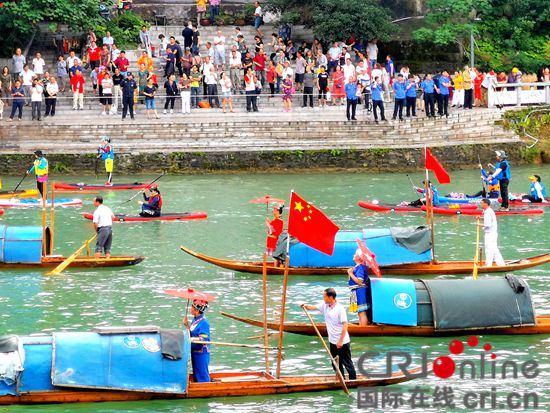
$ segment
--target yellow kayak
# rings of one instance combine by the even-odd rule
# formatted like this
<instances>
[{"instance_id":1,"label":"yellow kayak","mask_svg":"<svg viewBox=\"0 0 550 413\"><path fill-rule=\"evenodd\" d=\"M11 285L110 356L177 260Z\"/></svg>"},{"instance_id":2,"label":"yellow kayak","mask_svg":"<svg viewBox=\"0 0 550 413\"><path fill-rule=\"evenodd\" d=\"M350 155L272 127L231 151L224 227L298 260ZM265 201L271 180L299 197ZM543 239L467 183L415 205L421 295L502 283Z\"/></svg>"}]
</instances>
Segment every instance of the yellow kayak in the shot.
<instances>
[{"instance_id":1,"label":"yellow kayak","mask_svg":"<svg viewBox=\"0 0 550 413\"><path fill-rule=\"evenodd\" d=\"M22 198L37 198L38 194L38 190L36 189L25 189L27 190L11 191L0 191L0 199Z\"/></svg>"}]
</instances>

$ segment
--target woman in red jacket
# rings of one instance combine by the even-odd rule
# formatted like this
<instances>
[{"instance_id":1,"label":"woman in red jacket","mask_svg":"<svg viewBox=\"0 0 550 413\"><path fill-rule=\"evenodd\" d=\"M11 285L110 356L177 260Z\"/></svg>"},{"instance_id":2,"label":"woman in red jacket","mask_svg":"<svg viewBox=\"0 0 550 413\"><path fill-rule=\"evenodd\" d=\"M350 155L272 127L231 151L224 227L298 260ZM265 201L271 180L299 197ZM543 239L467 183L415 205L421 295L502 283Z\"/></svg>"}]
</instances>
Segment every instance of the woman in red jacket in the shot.
<instances>
[{"instance_id":1,"label":"woman in red jacket","mask_svg":"<svg viewBox=\"0 0 550 413\"><path fill-rule=\"evenodd\" d=\"M267 255L273 255L277 246L278 239L283 230L284 223L281 217L283 211L284 205L280 204L273 208L273 220L266 219L266 225L268 229L268 233L266 243L266 251ZM280 264L278 260L276 260L276 264Z\"/></svg>"}]
</instances>

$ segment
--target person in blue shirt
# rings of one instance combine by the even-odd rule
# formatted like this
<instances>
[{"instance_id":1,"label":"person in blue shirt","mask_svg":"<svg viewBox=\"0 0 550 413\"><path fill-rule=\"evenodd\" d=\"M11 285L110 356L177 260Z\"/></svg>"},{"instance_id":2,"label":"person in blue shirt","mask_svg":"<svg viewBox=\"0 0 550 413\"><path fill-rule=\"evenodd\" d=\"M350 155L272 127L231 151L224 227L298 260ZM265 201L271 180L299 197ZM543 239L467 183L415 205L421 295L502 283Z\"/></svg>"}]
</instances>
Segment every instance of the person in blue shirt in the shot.
<instances>
[{"instance_id":1,"label":"person in blue shirt","mask_svg":"<svg viewBox=\"0 0 550 413\"><path fill-rule=\"evenodd\" d=\"M345 86L346 100L347 102L346 113L348 121L352 120L356 122L356 108L358 100L357 91L358 93L358 86L355 77L350 77L348 82Z\"/></svg>"},{"instance_id":2,"label":"person in blue shirt","mask_svg":"<svg viewBox=\"0 0 550 413\"><path fill-rule=\"evenodd\" d=\"M193 378L195 382L210 382L209 368L210 358L210 344L201 344L201 341L210 341L210 324L208 320L204 315L205 310L209 307L206 301L195 299L192 304L191 309L191 313L194 317L191 324L186 316L183 322L186 328L188 328L191 339L191 357L193 372Z\"/></svg>"},{"instance_id":3,"label":"person in blue shirt","mask_svg":"<svg viewBox=\"0 0 550 413\"><path fill-rule=\"evenodd\" d=\"M394 110L392 120L395 120L399 113L399 120L403 122L403 108L405 103L405 99L406 95L405 90L406 85L405 84L403 75L399 74L397 80L393 85L393 88L395 93L395 97Z\"/></svg>"},{"instance_id":4,"label":"person in blue shirt","mask_svg":"<svg viewBox=\"0 0 550 413\"><path fill-rule=\"evenodd\" d=\"M112 176L114 160L114 151L113 147L110 142L110 139L106 136L102 136L102 145L100 145L98 149L98 153L97 158L101 157L105 164L105 168L107 175L107 182L104 184L107 186L112 186Z\"/></svg>"},{"instance_id":5,"label":"person in blue shirt","mask_svg":"<svg viewBox=\"0 0 550 413\"><path fill-rule=\"evenodd\" d=\"M506 151L500 150L495 151L495 152L498 163L494 166L495 170L488 176L489 180L494 178L498 180L500 185L500 190L502 199L501 206L499 211L509 211L509 198L508 187L511 176L510 165L507 159ZM489 163L489 167L493 167L493 165Z\"/></svg>"},{"instance_id":6,"label":"person in blue shirt","mask_svg":"<svg viewBox=\"0 0 550 413\"><path fill-rule=\"evenodd\" d=\"M386 60L386 66L387 72L390 78L390 81L391 83L395 75L395 65L391 55L387 55Z\"/></svg>"},{"instance_id":7,"label":"person in blue shirt","mask_svg":"<svg viewBox=\"0 0 550 413\"><path fill-rule=\"evenodd\" d=\"M431 117L435 118L435 84L432 78L432 75L428 73L423 81L422 81L420 86L424 93L425 107L427 117Z\"/></svg>"},{"instance_id":8,"label":"person in blue shirt","mask_svg":"<svg viewBox=\"0 0 550 413\"><path fill-rule=\"evenodd\" d=\"M494 178L490 179L488 178L489 174L484 170L480 163L479 166L481 174L481 178L483 182L483 189L480 191L472 195L465 195L469 198L475 198L480 197L492 199L497 199L500 195L500 185L498 180Z\"/></svg>"},{"instance_id":9,"label":"person in blue shirt","mask_svg":"<svg viewBox=\"0 0 550 413\"><path fill-rule=\"evenodd\" d=\"M357 249L355 253L353 259L355 266L348 269L348 285L350 289L350 301L349 312L354 313L358 313L359 325L365 325L369 324L368 311L370 307L368 296L370 295L370 279L368 275L368 268L363 260L361 250Z\"/></svg>"},{"instance_id":10,"label":"person in blue shirt","mask_svg":"<svg viewBox=\"0 0 550 413\"><path fill-rule=\"evenodd\" d=\"M450 93L449 91L452 86L452 82L450 77L447 71L443 71L441 76L439 78L437 91L439 95L439 98L441 102L441 110L439 113L441 117L443 114L447 117L449 116L448 112L449 98Z\"/></svg>"},{"instance_id":11,"label":"person in blue shirt","mask_svg":"<svg viewBox=\"0 0 550 413\"><path fill-rule=\"evenodd\" d=\"M541 181L540 175L533 175L528 177L532 182L530 188L530 195L523 195L521 200L525 202L528 201L535 203L545 202L547 195L546 189L545 185Z\"/></svg>"},{"instance_id":12,"label":"person in blue shirt","mask_svg":"<svg viewBox=\"0 0 550 413\"><path fill-rule=\"evenodd\" d=\"M405 87L406 93L406 116L409 117L411 116L411 111L413 117L416 117L416 102L417 92L416 88L417 86L414 77L411 73L408 78L408 82L407 82Z\"/></svg>"},{"instance_id":13,"label":"person in blue shirt","mask_svg":"<svg viewBox=\"0 0 550 413\"><path fill-rule=\"evenodd\" d=\"M135 81L131 72L127 72L126 79L122 80L121 84L121 88L123 97L123 105L122 120L124 120L129 112L131 119L135 119L134 106L134 91L138 88L136 81Z\"/></svg>"},{"instance_id":14,"label":"person in blue shirt","mask_svg":"<svg viewBox=\"0 0 550 413\"><path fill-rule=\"evenodd\" d=\"M431 193L432 202L433 206L437 206L439 203L438 189L430 182L432 181L428 181L428 183ZM419 207L423 205L426 205L426 197L423 197L415 201L410 202L407 206ZM415 187L416 190L421 193L425 193L425 189L423 188ZM426 181L423 181L424 185L425 185Z\"/></svg>"},{"instance_id":15,"label":"person in blue shirt","mask_svg":"<svg viewBox=\"0 0 550 413\"><path fill-rule=\"evenodd\" d=\"M380 78L376 76L371 84L372 98L374 118L376 123L378 123L377 108L379 108L380 112L381 120L386 121L384 113L383 92L383 88L380 82Z\"/></svg>"}]
</instances>

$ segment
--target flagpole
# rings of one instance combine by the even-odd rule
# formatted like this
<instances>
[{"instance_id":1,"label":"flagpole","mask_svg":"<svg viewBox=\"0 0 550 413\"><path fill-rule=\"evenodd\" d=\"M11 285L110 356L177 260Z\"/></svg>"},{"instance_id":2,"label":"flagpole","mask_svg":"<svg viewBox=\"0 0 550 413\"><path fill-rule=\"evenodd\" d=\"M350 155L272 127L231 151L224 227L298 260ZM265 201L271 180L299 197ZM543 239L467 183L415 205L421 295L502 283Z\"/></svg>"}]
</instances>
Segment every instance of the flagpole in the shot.
<instances>
[{"instance_id":1,"label":"flagpole","mask_svg":"<svg viewBox=\"0 0 550 413\"><path fill-rule=\"evenodd\" d=\"M263 325L264 331L264 338L265 356L265 360L266 372L268 375L270 371L269 360L268 338L267 321L267 252L264 252L263 259L263 315L264 321Z\"/></svg>"},{"instance_id":2,"label":"flagpole","mask_svg":"<svg viewBox=\"0 0 550 413\"><path fill-rule=\"evenodd\" d=\"M280 378L281 365L282 359L282 355L283 335L285 315L286 305L287 288L288 284L289 260L290 235L288 232L288 225L287 228L287 242L285 263L284 270L283 284L281 304L281 310L279 330L278 345L277 361L276 374L276 378ZM290 216L290 212L292 208L291 202L289 202L289 218ZM292 199L293 190L291 190L291 194L290 199Z\"/></svg>"},{"instance_id":3,"label":"flagpole","mask_svg":"<svg viewBox=\"0 0 550 413\"><path fill-rule=\"evenodd\" d=\"M426 209L427 217L426 215L427 224L430 225L431 231L431 248L432 256L431 263L435 263L435 239L434 234L433 205L433 201L429 181L429 170L425 167L426 177L425 183L426 205ZM427 146L425 146L425 163L426 165L427 153Z\"/></svg>"}]
</instances>

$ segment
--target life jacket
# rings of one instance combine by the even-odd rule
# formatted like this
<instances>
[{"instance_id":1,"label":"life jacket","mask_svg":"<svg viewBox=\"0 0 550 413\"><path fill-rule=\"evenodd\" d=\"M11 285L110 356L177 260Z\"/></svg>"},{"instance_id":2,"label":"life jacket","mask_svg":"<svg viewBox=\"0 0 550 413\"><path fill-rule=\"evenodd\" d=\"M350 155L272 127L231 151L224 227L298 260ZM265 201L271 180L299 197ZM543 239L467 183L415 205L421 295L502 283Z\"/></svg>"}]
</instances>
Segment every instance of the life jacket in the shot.
<instances>
[{"instance_id":1,"label":"life jacket","mask_svg":"<svg viewBox=\"0 0 550 413\"><path fill-rule=\"evenodd\" d=\"M102 146L101 151L101 156L102 160L110 159L114 159L114 150L113 146L109 144L106 144Z\"/></svg>"},{"instance_id":2,"label":"life jacket","mask_svg":"<svg viewBox=\"0 0 550 413\"><path fill-rule=\"evenodd\" d=\"M156 194L148 198L148 204L151 205L152 205L156 197L158 199L158 203L156 207L155 206L155 210L161 210L163 202L162 197L160 194Z\"/></svg>"},{"instance_id":3,"label":"life jacket","mask_svg":"<svg viewBox=\"0 0 550 413\"><path fill-rule=\"evenodd\" d=\"M510 165L508 161L509 160L502 160L504 161L500 161L496 166L496 170L497 169L501 168L502 164L506 164L506 170L502 170L495 178L499 180L503 180L506 179L510 180L511 178Z\"/></svg>"},{"instance_id":4,"label":"life jacket","mask_svg":"<svg viewBox=\"0 0 550 413\"><path fill-rule=\"evenodd\" d=\"M34 161L34 168L35 174L36 176L40 176L47 175L48 173L48 161L43 157ZM39 165L44 161L45 165L42 169Z\"/></svg>"},{"instance_id":5,"label":"life jacket","mask_svg":"<svg viewBox=\"0 0 550 413\"><path fill-rule=\"evenodd\" d=\"M537 184L535 183L539 183L541 187L541 192L544 199L547 197L547 194L545 185L541 182L534 182L533 184L532 182L530 189L531 195L535 198L539 198L538 195L535 185Z\"/></svg>"},{"instance_id":6,"label":"life jacket","mask_svg":"<svg viewBox=\"0 0 550 413\"><path fill-rule=\"evenodd\" d=\"M496 183L487 185L487 189L489 193L499 193L500 191L500 184L497 179L496 182ZM493 180L492 182L494 182Z\"/></svg>"}]
</instances>

